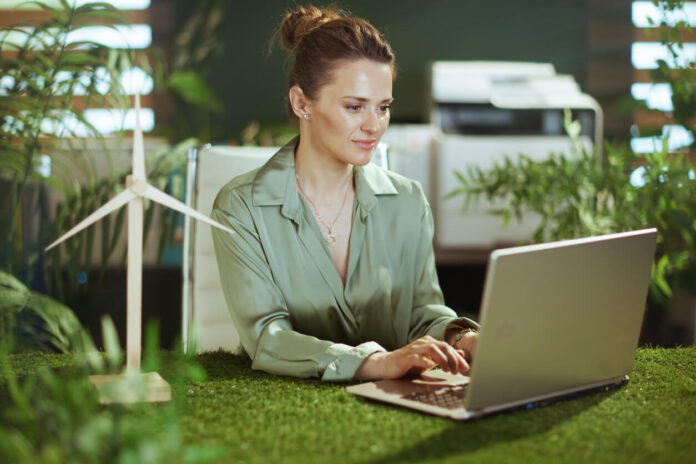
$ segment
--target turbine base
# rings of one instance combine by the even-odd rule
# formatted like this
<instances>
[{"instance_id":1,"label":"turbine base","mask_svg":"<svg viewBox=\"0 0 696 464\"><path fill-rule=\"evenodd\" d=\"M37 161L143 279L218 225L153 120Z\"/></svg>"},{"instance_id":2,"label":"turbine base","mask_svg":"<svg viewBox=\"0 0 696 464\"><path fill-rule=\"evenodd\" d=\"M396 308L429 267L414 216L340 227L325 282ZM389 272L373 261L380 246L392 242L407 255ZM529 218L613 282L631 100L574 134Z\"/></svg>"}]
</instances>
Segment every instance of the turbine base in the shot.
<instances>
[{"instance_id":1,"label":"turbine base","mask_svg":"<svg viewBox=\"0 0 696 464\"><path fill-rule=\"evenodd\" d=\"M89 377L90 381L97 390L99 394L99 402L102 404L118 404L142 402L163 402L171 400L171 389L168 383L156 372L143 373L137 372L127 372L123 374L111 375L93 375Z\"/></svg>"}]
</instances>

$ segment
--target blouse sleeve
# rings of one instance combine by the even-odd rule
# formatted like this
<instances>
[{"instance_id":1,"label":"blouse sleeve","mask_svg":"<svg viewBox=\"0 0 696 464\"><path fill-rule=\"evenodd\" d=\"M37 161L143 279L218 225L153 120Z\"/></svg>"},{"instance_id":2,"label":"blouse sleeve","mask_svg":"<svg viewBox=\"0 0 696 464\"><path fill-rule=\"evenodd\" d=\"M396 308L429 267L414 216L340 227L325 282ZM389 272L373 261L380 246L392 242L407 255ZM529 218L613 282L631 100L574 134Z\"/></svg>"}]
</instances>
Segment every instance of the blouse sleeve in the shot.
<instances>
[{"instance_id":1,"label":"blouse sleeve","mask_svg":"<svg viewBox=\"0 0 696 464\"><path fill-rule=\"evenodd\" d=\"M319 377L327 381L342 381L352 379L364 359L375 351L385 351L377 342L366 342L355 347L320 339L294 331L282 293L274 281L251 214L241 198L234 199L230 193L218 196L212 214L212 218L237 232L233 234L213 228L213 238L223 292L233 321L239 333L241 344L252 360L252 368L275 374L303 377Z\"/></svg>"},{"instance_id":2,"label":"blouse sleeve","mask_svg":"<svg viewBox=\"0 0 696 464\"><path fill-rule=\"evenodd\" d=\"M420 230L416 240L417 248L415 263L415 274L413 306L410 323L409 342L425 335L429 335L440 340L444 340L446 329L453 327L478 329L479 325L472 320L464 317L458 317L452 309L444 305L444 299L440 288L436 270L433 246L434 223L431 211L427 201L421 189L419 189L421 205Z\"/></svg>"}]
</instances>

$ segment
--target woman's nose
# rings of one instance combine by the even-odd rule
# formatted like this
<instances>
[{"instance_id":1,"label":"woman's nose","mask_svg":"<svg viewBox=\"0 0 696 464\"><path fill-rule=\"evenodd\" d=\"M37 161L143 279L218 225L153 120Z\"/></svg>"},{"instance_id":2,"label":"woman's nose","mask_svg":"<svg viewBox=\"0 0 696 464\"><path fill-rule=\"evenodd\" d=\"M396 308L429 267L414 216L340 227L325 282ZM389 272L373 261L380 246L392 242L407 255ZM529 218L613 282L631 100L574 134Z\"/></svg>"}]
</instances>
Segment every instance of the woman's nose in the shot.
<instances>
[{"instance_id":1,"label":"woman's nose","mask_svg":"<svg viewBox=\"0 0 696 464\"><path fill-rule=\"evenodd\" d=\"M378 124L379 124L377 115L372 111L366 111L362 123L361 128L364 132L371 133L377 132L378 128Z\"/></svg>"}]
</instances>

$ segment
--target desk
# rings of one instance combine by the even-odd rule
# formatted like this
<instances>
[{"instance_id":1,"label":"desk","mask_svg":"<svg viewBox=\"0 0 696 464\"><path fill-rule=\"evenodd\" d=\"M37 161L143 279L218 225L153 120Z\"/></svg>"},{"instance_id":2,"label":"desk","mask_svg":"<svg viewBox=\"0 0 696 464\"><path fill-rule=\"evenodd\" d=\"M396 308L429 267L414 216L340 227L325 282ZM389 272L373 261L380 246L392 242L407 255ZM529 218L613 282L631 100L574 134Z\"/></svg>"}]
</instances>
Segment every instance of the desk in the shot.
<instances>
[{"instance_id":1,"label":"desk","mask_svg":"<svg viewBox=\"0 0 696 464\"><path fill-rule=\"evenodd\" d=\"M346 393L343 385L275 376L251 370L247 358L224 353L201 354L197 359L209 374L208 381L187 386L188 409L181 422L183 438L187 443L227 446L229 453L213 462L281 463L418 463L422 462L463 463L556 463L560 462L623 463L696 463L696 347L671 349L641 348L629 384L617 390L583 397L532 410L494 416L473 422L460 423L362 400Z\"/></svg>"},{"instance_id":2,"label":"desk","mask_svg":"<svg viewBox=\"0 0 696 464\"><path fill-rule=\"evenodd\" d=\"M496 416L469 423L458 423L359 399L347 394L341 386L285 378L279 379L249 370L245 361L212 354L199 357L201 362L211 373L209 383L196 388L188 395L191 402L190 426L215 416L223 420L222 424L208 429L205 440L237 447L236 458L249 462L351 462L356 463L463 462L490 463L513 462L606 462L657 463L696 462L696 347L686 349L640 349L630 383L617 391L587 396L534 410ZM190 439L200 439L191 428ZM236 391L223 397L220 393Z\"/></svg>"}]
</instances>

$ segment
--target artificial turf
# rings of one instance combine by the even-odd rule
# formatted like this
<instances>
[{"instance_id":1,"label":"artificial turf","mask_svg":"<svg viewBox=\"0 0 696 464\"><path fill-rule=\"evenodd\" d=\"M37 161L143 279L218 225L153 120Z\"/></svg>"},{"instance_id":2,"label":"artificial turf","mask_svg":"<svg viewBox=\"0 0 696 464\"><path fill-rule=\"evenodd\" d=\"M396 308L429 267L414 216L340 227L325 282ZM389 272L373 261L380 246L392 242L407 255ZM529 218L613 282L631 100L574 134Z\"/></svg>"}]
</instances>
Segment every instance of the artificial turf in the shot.
<instances>
[{"instance_id":1,"label":"artificial turf","mask_svg":"<svg viewBox=\"0 0 696 464\"><path fill-rule=\"evenodd\" d=\"M208 373L208 379L200 383L190 383L186 387L187 407L179 425L186 443L226 447L227 452L214 461L226 463L391 463L439 462L514 463L520 462L549 463L567 462L616 463L696 463L696 347L683 348L640 348L630 382L620 389L581 397L542 408L494 416L471 422L461 423L363 400L346 393L345 385L275 376L252 370L246 357L219 352L200 355L196 359ZM24 353L11 358L19 374L28 372L38 364L59 367L70 365L71 356ZM167 378L166 364L162 372Z\"/></svg>"}]
</instances>

